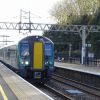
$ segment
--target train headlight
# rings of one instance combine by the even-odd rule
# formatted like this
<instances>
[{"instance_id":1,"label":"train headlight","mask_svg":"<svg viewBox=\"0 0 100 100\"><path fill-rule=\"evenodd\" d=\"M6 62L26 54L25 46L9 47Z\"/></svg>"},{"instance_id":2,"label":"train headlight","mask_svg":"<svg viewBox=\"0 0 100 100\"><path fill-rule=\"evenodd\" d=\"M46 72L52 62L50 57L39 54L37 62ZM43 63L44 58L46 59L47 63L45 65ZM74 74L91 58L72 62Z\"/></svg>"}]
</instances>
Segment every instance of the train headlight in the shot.
<instances>
[{"instance_id":1,"label":"train headlight","mask_svg":"<svg viewBox=\"0 0 100 100\"><path fill-rule=\"evenodd\" d=\"M45 62L45 65L49 64L47 63L49 62Z\"/></svg>"},{"instance_id":2,"label":"train headlight","mask_svg":"<svg viewBox=\"0 0 100 100\"><path fill-rule=\"evenodd\" d=\"M49 63L52 65L52 62Z\"/></svg>"},{"instance_id":3,"label":"train headlight","mask_svg":"<svg viewBox=\"0 0 100 100\"><path fill-rule=\"evenodd\" d=\"M24 63L23 59L20 59L20 63L23 64L24 64Z\"/></svg>"},{"instance_id":4,"label":"train headlight","mask_svg":"<svg viewBox=\"0 0 100 100\"><path fill-rule=\"evenodd\" d=\"M25 61L25 64L28 65L30 63L27 61Z\"/></svg>"},{"instance_id":5,"label":"train headlight","mask_svg":"<svg viewBox=\"0 0 100 100\"><path fill-rule=\"evenodd\" d=\"M21 64L24 64L23 60L22 62L21 60Z\"/></svg>"}]
</instances>

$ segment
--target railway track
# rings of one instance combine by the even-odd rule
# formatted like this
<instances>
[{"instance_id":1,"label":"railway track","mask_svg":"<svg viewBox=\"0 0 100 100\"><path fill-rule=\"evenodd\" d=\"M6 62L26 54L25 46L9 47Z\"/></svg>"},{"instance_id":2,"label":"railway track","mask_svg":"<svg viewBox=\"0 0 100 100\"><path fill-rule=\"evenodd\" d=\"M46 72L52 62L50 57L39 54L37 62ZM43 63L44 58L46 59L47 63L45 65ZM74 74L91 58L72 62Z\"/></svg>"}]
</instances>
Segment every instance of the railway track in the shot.
<instances>
[{"instance_id":1,"label":"railway track","mask_svg":"<svg viewBox=\"0 0 100 100\"><path fill-rule=\"evenodd\" d=\"M73 100L73 98L69 97L71 96L66 95L59 91L53 88L46 84L44 86L50 90L48 91L52 91L51 92L56 94L58 97L57 98L59 98L60 96L61 100ZM56 99L55 98L55 100L56 100ZM58 100L59 99L57 99L57 100Z\"/></svg>"},{"instance_id":2,"label":"railway track","mask_svg":"<svg viewBox=\"0 0 100 100\"><path fill-rule=\"evenodd\" d=\"M24 78L26 79L25 80L29 82L33 85L35 85L35 86L43 91L49 95L53 98L55 99L53 100L72 100L72 98L68 96L63 94L64 93L61 93L55 89L45 84L44 85L42 84L37 84L37 85L33 83L34 82L29 79ZM17 71L14 67L10 66L3 62L3 64L4 64L11 70L18 74L18 69Z\"/></svg>"},{"instance_id":3,"label":"railway track","mask_svg":"<svg viewBox=\"0 0 100 100\"><path fill-rule=\"evenodd\" d=\"M59 83L70 86L80 91L82 91L82 92L91 96L94 98L96 98L92 100L100 100L100 89L99 89L95 87L86 85L87 84L80 83L71 79L65 78L64 76L56 75L58 74L53 74L52 80L56 81L56 83L57 81L59 85ZM88 96L88 98L89 98L89 97ZM86 100L87 100L87 99L86 98Z\"/></svg>"},{"instance_id":4,"label":"railway track","mask_svg":"<svg viewBox=\"0 0 100 100\"><path fill-rule=\"evenodd\" d=\"M57 91L57 89L51 87L50 85L37 83L37 84L32 81L28 79L26 79L27 81L42 91L51 97L55 100L73 100L70 96L66 95L65 95L59 91Z\"/></svg>"}]
</instances>

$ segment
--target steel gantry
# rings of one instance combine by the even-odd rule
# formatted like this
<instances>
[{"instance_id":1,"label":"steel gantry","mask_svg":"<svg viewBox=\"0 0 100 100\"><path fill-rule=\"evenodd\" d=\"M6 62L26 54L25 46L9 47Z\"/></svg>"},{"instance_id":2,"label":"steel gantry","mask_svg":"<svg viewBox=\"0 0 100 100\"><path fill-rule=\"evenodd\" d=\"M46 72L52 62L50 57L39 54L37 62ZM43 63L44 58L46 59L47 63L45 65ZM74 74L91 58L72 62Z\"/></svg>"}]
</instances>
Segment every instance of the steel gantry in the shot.
<instances>
[{"instance_id":1,"label":"steel gantry","mask_svg":"<svg viewBox=\"0 0 100 100\"><path fill-rule=\"evenodd\" d=\"M3 30L3 29L8 30L20 30L18 31L24 30L28 30L30 33L32 30L43 31L62 31L69 32L77 34L79 34L82 40L82 51L81 56L82 54L81 59L81 63L84 64L85 62L86 47L86 39L89 34L89 33L96 32L100 32L100 25L67 25L64 27L59 25L59 26L55 24L50 24L36 23L30 23L32 22L28 23L24 23L18 22L20 23L6 22L0 22L0 29Z\"/></svg>"},{"instance_id":2,"label":"steel gantry","mask_svg":"<svg viewBox=\"0 0 100 100\"><path fill-rule=\"evenodd\" d=\"M98 25L67 25L64 27L60 25L59 26L55 24L50 24L36 23L24 23L18 22L20 23L8 22L0 22L0 29L13 30L31 30L46 31L46 30L53 31L64 31L71 32L80 33L83 29L84 31L84 27L86 31L91 32L100 32L100 26Z\"/></svg>"}]
</instances>

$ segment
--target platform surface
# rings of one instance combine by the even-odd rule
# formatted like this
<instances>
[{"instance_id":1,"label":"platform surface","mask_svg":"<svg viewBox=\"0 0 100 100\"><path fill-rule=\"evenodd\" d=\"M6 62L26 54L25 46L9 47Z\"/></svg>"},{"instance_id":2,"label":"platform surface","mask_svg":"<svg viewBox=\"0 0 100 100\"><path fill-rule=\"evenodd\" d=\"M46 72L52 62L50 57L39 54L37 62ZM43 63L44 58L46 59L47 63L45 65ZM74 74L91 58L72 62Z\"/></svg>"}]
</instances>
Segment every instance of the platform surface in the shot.
<instances>
[{"instance_id":1,"label":"platform surface","mask_svg":"<svg viewBox=\"0 0 100 100\"><path fill-rule=\"evenodd\" d=\"M4 65L1 63L0 64L0 100L53 100L53 99L38 89L37 88L26 81L19 76L9 69Z\"/></svg>"},{"instance_id":2,"label":"platform surface","mask_svg":"<svg viewBox=\"0 0 100 100\"><path fill-rule=\"evenodd\" d=\"M99 67L93 66L95 67L91 66L93 67L89 66L81 65L77 64L73 64L60 62L55 62L54 64L55 66L67 69L78 71L87 73L96 75L100 75L100 67Z\"/></svg>"}]
</instances>

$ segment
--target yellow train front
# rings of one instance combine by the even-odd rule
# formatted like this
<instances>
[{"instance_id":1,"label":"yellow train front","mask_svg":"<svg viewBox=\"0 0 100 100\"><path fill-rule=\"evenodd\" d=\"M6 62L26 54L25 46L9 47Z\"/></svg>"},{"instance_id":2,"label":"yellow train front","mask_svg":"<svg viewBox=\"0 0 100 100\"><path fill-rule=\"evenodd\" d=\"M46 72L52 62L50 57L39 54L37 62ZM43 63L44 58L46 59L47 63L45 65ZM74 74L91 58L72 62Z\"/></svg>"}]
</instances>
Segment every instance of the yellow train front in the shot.
<instances>
[{"instance_id":1,"label":"yellow train front","mask_svg":"<svg viewBox=\"0 0 100 100\"><path fill-rule=\"evenodd\" d=\"M51 76L54 69L54 46L53 42L49 39L45 37L41 36L31 36L27 37L21 40L18 44L18 58L19 74L23 77L27 77L31 79L35 82L40 82L44 83L45 82L49 79L50 79Z\"/></svg>"}]
</instances>

